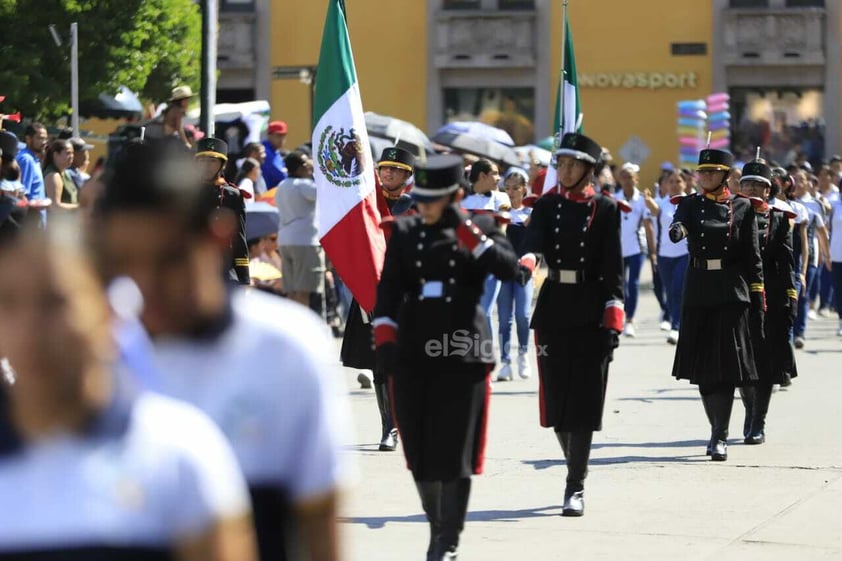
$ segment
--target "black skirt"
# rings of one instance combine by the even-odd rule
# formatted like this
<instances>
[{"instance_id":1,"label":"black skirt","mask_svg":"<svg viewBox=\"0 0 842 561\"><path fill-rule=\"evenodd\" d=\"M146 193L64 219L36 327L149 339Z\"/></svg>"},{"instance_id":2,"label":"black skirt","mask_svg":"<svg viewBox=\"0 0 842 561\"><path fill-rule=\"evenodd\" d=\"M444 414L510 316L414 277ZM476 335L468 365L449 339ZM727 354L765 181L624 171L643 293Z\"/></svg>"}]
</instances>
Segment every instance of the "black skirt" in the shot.
<instances>
[{"instance_id":1,"label":"black skirt","mask_svg":"<svg viewBox=\"0 0 842 561\"><path fill-rule=\"evenodd\" d=\"M353 299L350 305L340 353L340 358L343 365L347 367L353 368L374 370L375 362L374 342L371 323L364 323L361 310L357 301ZM384 380L377 383L385 383Z\"/></svg>"},{"instance_id":2,"label":"black skirt","mask_svg":"<svg viewBox=\"0 0 842 561\"><path fill-rule=\"evenodd\" d=\"M456 368L444 368L436 371L424 370L408 365L399 365L395 375L389 379L394 413L408 467L417 481L445 481L481 473L484 463L488 409L490 395L489 364L469 363Z\"/></svg>"},{"instance_id":3,"label":"black skirt","mask_svg":"<svg viewBox=\"0 0 842 561\"><path fill-rule=\"evenodd\" d=\"M673 374L675 378L688 380L692 383L701 385L732 384L736 386L753 385L759 380L755 364L753 346L749 323L749 310L747 304L729 304L718 307L683 307L679 337L673 367Z\"/></svg>"},{"instance_id":4,"label":"black skirt","mask_svg":"<svg viewBox=\"0 0 842 561\"><path fill-rule=\"evenodd\" d=\"M760 383L769 385L786 383L788 378L794 378L798 376L793 347L790 338L791 323L788 310L778 308L774 309L770 308L766 314L765 321L765 339L755 344L755 354L765 358L756 362Z\"/></svg>"},{"instance_id":5,"label":"black skirt","mask_svg":"<svg viewBox=\"0 0 842 561\"><path fill-rule=\"evenodd\" d=\"M542 427L552 427L557 431L571 432L578 431L601 431L608 376L608 367L613 354L608 344L607 334L597 326L553 331L535 330L536 347L538 356L540 421Z\"/></svg>"}]
</instances>

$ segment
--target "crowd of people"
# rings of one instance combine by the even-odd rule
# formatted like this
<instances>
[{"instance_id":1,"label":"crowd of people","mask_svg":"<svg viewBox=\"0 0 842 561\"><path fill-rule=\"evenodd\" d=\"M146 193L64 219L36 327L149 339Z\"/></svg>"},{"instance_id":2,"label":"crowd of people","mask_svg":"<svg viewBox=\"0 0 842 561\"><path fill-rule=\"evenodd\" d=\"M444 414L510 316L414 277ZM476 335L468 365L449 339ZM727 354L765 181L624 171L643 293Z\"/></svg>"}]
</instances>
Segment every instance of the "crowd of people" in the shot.
<instances>
[{"instance_id":1,"label":"crowd of people","mask_svg":"<svg viewBox=\"0 0 842 561\"><path fill-rule=\"evenodd\" d=\"M773 388L798 376L794 350L807 346L809 321L837 312L842 337L842 158L834 157L816 171L803 159L782 166L759 156L742 166L726 150L702 150L695 171L663 163L656 185L642 187L637 163L614 164L603 146L582 134L566 134L549 169L535 159L521 168L466 154L416 155L396 145L376 156L376 198L388 247L374 310L362 309L332 269L319 243L316 184L309 145L286 151L287 124L269 122L265 141L246 144L236 158L223 139L186 133L182 119L192 91L177 87L149 137L128 141L109 164L90 167L90 144L61 130L52 139L42 124L30 122L21 138L0 130L2 196L0 208L0 350L4 381L0 382L0 497L17 497L26 480L52 490L54 511L0 516L0 553L60 553L83 558L119 545L152 559L167 550L179 559L337 559L336 516L338 490L348 475L340 451L348 420L330 337L342 337L341 364L359 370L360 385L374 389L381 425L378 448L385 453L402 448L430 526L427 560L455 559L471 490L471 476L483 471L489 396L494 384L539 376L540 425L553 430L567 464L563 515L581 517L593 432L601 430L609 367L621 338L636 338L642 267L649 263L666 343L676 346L672 375L697 385L711 429L706 453L715 461L727 461L728 426L736 388L745 404L744 441L762 445ZM53 476L69 463L97 457L97 470L71 470L59 489ZM79 500L91 501L87 516L72 527L52 522L68 517ZM698 342L710 337L723 342L713 353ZM534 338L538 361L530 365L530 339ZM558 181L543 187L550 170Z\"/></svg>"}]
</instances>

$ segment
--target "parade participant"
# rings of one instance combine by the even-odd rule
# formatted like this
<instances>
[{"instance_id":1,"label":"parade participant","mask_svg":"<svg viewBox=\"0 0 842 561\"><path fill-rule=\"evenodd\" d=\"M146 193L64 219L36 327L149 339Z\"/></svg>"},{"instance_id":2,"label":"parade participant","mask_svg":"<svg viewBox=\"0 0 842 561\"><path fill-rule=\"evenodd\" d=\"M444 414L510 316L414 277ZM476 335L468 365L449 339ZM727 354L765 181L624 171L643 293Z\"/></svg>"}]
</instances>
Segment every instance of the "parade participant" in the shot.
<instances>
[{"instance_id":1,"label":"parade participant","mask_svg":"<svg viewBox=\"0 0 842 561\"><path fill-rule=\"evenodd\" d=\"M742 195L759 200L766 204L755 205L759 244L762 260L767 309L761 331L756 323L751 324L755 364L759 380L757 384L740 388L740 393L746 412L743 432L745 444L762 444L765 440L765 420L772 393L772 387L797 376L795 360L789 334L798 311L798 295L795 286L790 218L796 215L788 206L774 203L771 168L763 160L757 159L743 166L740 186Z\"/></svg>"},{"instance_id":2,"label":"parade participant","mask_svg":"<svg viewBox=\"0 0 842 561\"><path fill-rule=\"evenodd\" d=\"M625 200L633 210L622 214L622 229L621 233L624 267L624 295L626 322L623 332L626 337L636 337L634 318L638 302L640 273L647 253L644 248L652 250L649 254L653 269L653 273L657 273L657 257L654 252L655 247L651 216L646 207L645 200L638 187L638 178L639 166L632 163L625 163L618 173L620 188L615 195L618 200ZM660 293L659 285L656 289L656 295Z\"/></svg>"},{"instance_id":3,"label":"parade participant","mask_svg":"<svg viewBox=\"0 0 842 561\"><path fill-rule=\"evenodd\" d=\"M697 384L711 428L708 451L714 461L727 461L727 438L735 387L755 383L758 379L748 322L754 321L762 325L765 303L762 266L758 241L755 214L748 199L732 195L727 187L727 180L734 160L730 152L707 148L700 152L698 171L699 183L703 193L683 198L679 204L669 231L671 240L676 243L687 237L689 254L689 267L686 274L680 331L673 368L673 376Z\"/></svg>"},{"instance_id":4,"label":"parade participant","mask_svg":"<svg viewBox=\"0 0 842 561\"><path fill-rule=\"evenodd\" d=\"M666 294L666 302L669 309L670 327L667 342L675 345L678 341L684 285L684 280L689 258L686 239L675 243L669 239L669 229L679 203L686 194L686 185L679 170L666 171L661 180L661 186L664 196L657 201L647 196L647 205L652 215L658 219L658 269Z\"/></svg>"},{"instance_id":5,"label":"parade participant","mask_svg":"<svg viewBox=\"0 0 842 561\"><path fill-rule=\"evenodd\" d=\"M228 147L226 142L218 138L208 137L197 141L197 151L195 157L201 168L202 178L204 183L206 196L214 199L218 208L223 208L232 212L238 226L231 238L221 241L231 261L229 269L231 279L241 284L246 285L250 284L249 271L249 258L245 227L245 206L244 199L247 195L235 185L228 183L223 176L224 168L228 158Z\"/></svg>"},{"instance_id":6,"label":"parade participant","mask_svg":"<svg viewBox=\"0 0 842 561\"><path fill-rule=\"evenodd\" d=\"M380 451L395 451L398 443L398 431L393 422L391 405L387 385L387 373L377 370L374 352L372 344L373 337L369 314L364 313L354 298L350 304L341 351L341 362L347 367L372 371L374 388L381 420ZM409 151L398 147L391 147L384 150L378 162L378 176L380 187L377 193L377 203L382 219L388 222L390 217L407 213L412 208L412 199L404 191L412 175L415 158ZM371 387L371 381L365 373L359 373L358 380L363 387ZM392 230L388 227L383 231L387 238Z\"/></svg>"},{"instance_id":7,"label":"parade participant","mask_svg":"<svg viewBox=\"0 0 842 561\"><path fill-rule=\"evenodd\" d=\"M594 190L593 173L601 155L601 146L583 134L569 133L564 136L556 154L559 186L535 202L528 226L527 250L542 254L548 266L548 276L541 288L531 322L537 345L542 351L538 356L540 415L541 426L554 429L567 463L567 473L563 510L563 516L582 516L584 512L584 489L593 433L601 429L609 365L624 325L623 296L623 265L618 202ZM534 263L534 254L527 254L520 261Z\"/></svg>"},{"instance_id":8,"label":"parade participant","mask_svg":"<svg viewBox=\"0 0 842 561\"><path fill-rule=\"evenodd\" d=\"M517 352L517 365L518 375L525 380L530 376L527 358L529 343L529 325L534 285L532 270L520 264L516 279L502 282L497 300L499 319L499 337L502 367L497 377L497 381L511 381L513 377L511 362L511 330L514 316L516 326L518 343ZM510 221L506 228L506 235L513 247L517 256L521 257L525 254L526 232L526 224L533 208L524 205L523 200L527 193L528 175L520 168L511 168L505 175L504 186L511 202Z\"/></svg>"},{"instance_id":9,"label":"parade participant","mask_svg":"<svg viewBox=\"0 0 842 561\"><path fill-rule=\"evenodd\" d=\"M832 265L833 295L835 299L835 306L839 321L837 336L842 337L842 199L837 199L831 204L830 219L831 228L830 251Z\"/></svg>"},{"instance_id":10,"label":"parade participant","mask_svg":"<svg viewBox=\"0 0 842 561\"><path fill-rule=\"evenodd\" d=\"M470 219L457 205L464 171L462 159L455 156L431 156L422 164L417 162L412 193L420 215L397 218L389 240L373 320L378 370L390 377L393 405L407 460L432 532L427 554L428 561L456 559L456 551L466 515L472 475L483 471L490 382L489 377L494 361L490 332L479 304L485 278L490 274L509 281L517 271L517 260L510 244L491 216L478 215Z\"/></svg>"},{"instance_id":11,"label":"parade participant","mask_svg":"<svg viewBox=\"0 0 842 561\"><path fill-rule=\"evenodd\" d=\"M173 161L140 144L107 178L90 233L106 280L125 275L136 282L145 303L140 317L153 342L152 363L159 374L153 389L196 405L215 420L232 444L247 481L252 500L261 559L268 561L295 559L331 561L338 559L336 513L338 488L344 477L340 445L347 422L347 405L333 385L338 376L331 352L332 338L323 321L299 304L254 290L241 290L226 283L219 273L225 260L218 250L217 228L234 226L191 176L191 163Z\"/></svg>"},{"instance_id":12,"label":"parade participant","mask_svg":"<svg viewBox=\"0 0 842 561\"><path fill-rule=\"evenodd\" d=\"M80 560L108 559L204 561L247 561L255 558L255 546L246 487L229 444L211 420L188 404L135 390L115 365L116 349L111 335L112 317L103 291L85 257L56 222L51 236L32 227L12 237L4 235L0 248L0 338L8 363L4 370L15 370L13 383L0 377L0 494L6 507L0 510L0 559L43 559Z\"/></svg>"},{"instance_id":13,"label":"parade participant","mask_svg":"<svg viewBox=\"0 0 842 561\"><path fill-rule=\"evenodd\" d=\"M507 194L498 190L500 175L497 164L486 159L479 159L470 166L468 177L471 187L471 194L465 197L461 202L461 208L472 214L487 213L493 214L509 210L512 206ZM489 332L492 332L491 319L493 308L500 291L500 280L489 274L486 280L480 304L485 313Z\"/></svg>"}]
</instances>

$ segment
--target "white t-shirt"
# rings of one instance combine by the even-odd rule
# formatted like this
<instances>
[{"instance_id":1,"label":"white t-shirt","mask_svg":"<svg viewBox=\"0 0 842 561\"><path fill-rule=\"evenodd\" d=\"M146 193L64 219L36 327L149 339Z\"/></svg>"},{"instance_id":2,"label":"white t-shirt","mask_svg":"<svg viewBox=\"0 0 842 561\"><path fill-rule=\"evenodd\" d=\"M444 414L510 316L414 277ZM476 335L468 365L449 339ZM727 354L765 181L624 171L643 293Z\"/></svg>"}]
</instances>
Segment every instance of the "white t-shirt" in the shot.
<instances>
[{"instance_id":1,"label":"white t-shirt","mask_svg":"<svg viewBox=\"0 0 842 561\"><path fill-rule=\"evenodd\" d=\"M236 290L232 296L233 321L219 337L209 341L181 339L159 340L154 343L154 364L159 374L158 391L193 403L215 420L231 443L249 486L275 486L285 492L295 504L335 489L347 476L340 450L350 427L346 396L335 386L340 378L334 343L326 325L308 309L296 303L254 290Z\"/></svg>"},{"instance_id":2,"label":"white t-shirt","mask_svg":"<svg viewBox=\"0 0 842 561\"><path fill-rule=\"evenodd\" d=\"M475 193L464 198L461 203L461 207L466 210L488 210L498 212L502 206L511 206L510 200L507 194L501 191L491 191L486 194L479 194Z\"/></svg>"},{"instance_id":3,"label":"white t-shirt","mask_svg":"<svg viewBox=\"0 0 842 561\"><path fill-rule=\"evenodd\" d=\"M523 225L531 214L532 208L523 206L519 209L512 209L509 211L511 220L511 224L518 225Z\"/></svg>"},{"instance_id":4,"label":"white t-shirt","mask_svg":"<svg viewBox=\"0 0 842 561\"><path fill-rule=\"evenodd\" d=\"M117 398L86 434L65 434L10 450L0 442L0 493L4 507L0 509L0 557L12 551L19 555L50 550L56 559L70 549L90 548L92 555L101 548L113 548L127 555L140 548L164 551L171 550L179 540L207 530L219 519L247 516L250 510L247 490L231 448L217 427L201 412L189 405L163 396L143 393L133 397Z\"/></svg>"},{"instance_id":5,"label":"white t-shirt","mask_svg":"<svg viewBox=\"0 0 842 561\"><path fill-rule=\"evenodd\" d=\"M252 200L255 194L255 185L254 181L247 177L244 177L240 182L238 186L240 190L250 193Z\"/></svg>"},{"instance_id":6,"label":"white t-shirt","mask_svg":"<svg viewBox=\"0 0 842 561\"><path fill-rule=\"evenodd\" d=\"M640 254L646 247L646 242L645 233L643 227L643 220L651 220L651 214L645 206L645 200L639 189L635 188L631 200L626 201L633 207L630 213L621 212L621 239L623 254L624 258ZM623 190L619 189L615 195L618 200L626 200Z\"/></svg>"},{"instance_id":7,"label":"white t-shirt","mask_svg":"<svg viewBox=\"0 0 842 561\"><path fill-rule=\"evenodd\" d=\"M656 200L660 210L658 217L658 255L661 257L673 258L683 256L688 254L687 239L685 238L676 243L672 242L669 237L669 229L671 225L678 205L670 203L672 197L666 196Z\"/></svg>"},{"instance_id":8,"label":"white t-shirt","mask_svg":"<svg viewBox=\"0 0 842 561\"><path fill-rule=\"evenodd\" d=\"M807 228L813 227L813 233L812 238L808 240L811 245L811 258L810 265L814 266L818 266L819 258L819 245L818 236L815 232L815 228L819 228L824 227L824 212L820 202L815 199L811 195L807 194L799 200L807 211L808 215Z\"/></svg>"},{"instance_id":9,"label":"white t-shirt","mask_svg":"<svg viewBox=\"0 0 842 561\"><path fill-rule=\"evenodd\" d=\"M842 200L838 199L832 204L830 217L831 223L831 230L830 245L831 261L835 263L842 263Z\"/></svg>"}]
</instances>

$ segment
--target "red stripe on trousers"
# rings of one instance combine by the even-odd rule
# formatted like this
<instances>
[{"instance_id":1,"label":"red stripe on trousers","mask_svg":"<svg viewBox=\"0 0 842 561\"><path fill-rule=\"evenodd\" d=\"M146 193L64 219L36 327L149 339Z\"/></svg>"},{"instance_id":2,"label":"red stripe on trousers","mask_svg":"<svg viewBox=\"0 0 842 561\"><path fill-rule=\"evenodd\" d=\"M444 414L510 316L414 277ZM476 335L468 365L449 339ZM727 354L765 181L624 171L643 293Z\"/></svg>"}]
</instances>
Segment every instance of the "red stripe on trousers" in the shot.
<instances>
[{"instance_id":1,"label":"red stripe on trousers","mask_svg":"<svg viewBox=\"0 0 842 561\"><path fill-rule=\"evenodd\" d=\"M484 469L485 456L487 440L487 429L489 413L490 401L492 390L490 375L493 369L494 364L488 364L486 367L484 404L482 417L480 423L478 438L479 440L473 473L477 475L482 474Z\"/></svg>"}]
</instances>

